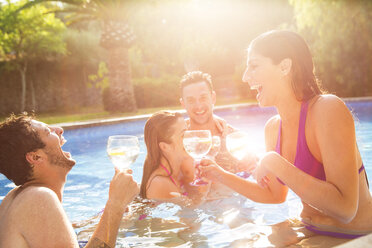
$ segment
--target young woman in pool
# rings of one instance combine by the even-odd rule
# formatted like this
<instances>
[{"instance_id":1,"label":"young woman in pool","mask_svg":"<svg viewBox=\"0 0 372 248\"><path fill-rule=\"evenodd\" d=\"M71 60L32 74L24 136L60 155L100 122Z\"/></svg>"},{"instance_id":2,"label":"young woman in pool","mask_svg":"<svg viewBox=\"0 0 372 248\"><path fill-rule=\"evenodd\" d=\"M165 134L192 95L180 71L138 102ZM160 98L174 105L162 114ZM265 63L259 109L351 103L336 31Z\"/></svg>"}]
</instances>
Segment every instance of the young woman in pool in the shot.
<instances>
[{"instance_id":1,"label":"young woman in pool","mask_svg":"<svg viewBox=\"0 0 372 248\"><path fill-rule=\"evenodd\" d=\"M261 107L274 106L279 113L267 122L265 128L265 140L267 152L261 159L255 173L256 183L244 180L231 173L227 172L211 161L202 161L206 166L202 168L203 174L207 178L220 181L239 193L256 202L269 203L280 203L285 201L289 187L301 198L303 205L301 217L306 229L310 230L310 235L318 234L344 238L354 238L372 232L372 200L367 178L360 154L357 147L353 116L341 99L333 95L323 95L315 76L313 62L308 46L302 37L292 31L270 31L259 36L251 42L248 51L247 67L242 80L248 83L251 88L258 91L257 99Z\"/></svg>"},{"instance_id":2,"label":"young woman in pool","mask_svg":"<svg viewBox=\"0 0 372 248\"><path fill-rule=\"evenodd\" d=\"M144 163L140 194L142 198L162 200L169 200L178 197L188 200L188 195L182 181L182 175L180 172L181 165L184 159L189 157L183 147L183 135L186 130L186 124L181 114L176 112L160 111L151 116L145 124L144 133L144 138L147 149L147 155ZM200 196L197 191L188 189L192 196ZM208 186L198 188L202 192L207 193Z\"/></svg>"}]
</instances>

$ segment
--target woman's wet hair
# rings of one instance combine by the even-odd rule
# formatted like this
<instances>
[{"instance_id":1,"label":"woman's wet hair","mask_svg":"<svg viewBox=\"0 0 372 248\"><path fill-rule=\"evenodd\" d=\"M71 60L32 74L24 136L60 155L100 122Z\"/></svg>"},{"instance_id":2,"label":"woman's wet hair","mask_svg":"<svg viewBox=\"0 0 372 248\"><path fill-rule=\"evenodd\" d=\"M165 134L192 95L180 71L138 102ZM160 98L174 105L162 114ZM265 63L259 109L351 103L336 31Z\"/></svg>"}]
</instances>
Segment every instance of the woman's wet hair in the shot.
<instances>
[{"instance_id":1,"label":"woman's wet hair","mask_svg":"<svg viewBox=\"0 0 372 248\"><path fill-rule=\"evenodd\" d=\"M160 163L160 158L162 157L162 153L159 146L160 142L170 143L172 135L174 134L174 130L173 126L182 115L179 112L161 111L152 115L147 121L145 125L144 132L144 139L146 146L147 150L147 154L145 160L143 168L143 174L140 191L140 196L143 198L147 198L146 194L147 186L148 181L151 175L158 167Z\"/></svg>"},{"instance_id":2,"label":"woman's wet hair","mask_svg":"<svg viewBox=\"0 0 372 248\"><path fill-rule=\"evenodd\" d=\"M318 80L315 75L315 71L313 62L309 47L303 38L295 32L282 30L274 30L262 34L253 40L250 45L249 49L263 56L271 59L274 64L278 64L283 60L289 58L292 62L291 70L292 80L292 87L297 100L302 101L306 101L317 95L324 93Z\"/></svg>"}]
</instances>

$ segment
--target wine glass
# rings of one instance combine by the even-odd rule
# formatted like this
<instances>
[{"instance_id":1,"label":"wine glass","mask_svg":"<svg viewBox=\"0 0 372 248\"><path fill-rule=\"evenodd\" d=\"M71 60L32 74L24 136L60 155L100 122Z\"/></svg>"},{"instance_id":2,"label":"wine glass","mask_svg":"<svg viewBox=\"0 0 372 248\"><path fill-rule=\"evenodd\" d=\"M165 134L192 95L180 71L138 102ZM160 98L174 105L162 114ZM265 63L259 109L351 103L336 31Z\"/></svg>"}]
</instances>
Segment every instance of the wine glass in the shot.
<instances>
[{"instance_id":1,"label":"wine glass","mask_svg":"<svg viewBox=\"0 0 372 248\"><path fill-rule=\"evenodd\" d=\"M190 131L185 131L183 139L183 144L186 151L194 160L194 166L197 167L200 163L200 162L203 157L203 156L207 155L210 150L212 146L212 139L211 132L208 130L188 130ZM190 184L196 186L205 184L207 184L200 179L199 179L197 174L196 179Z\"/></svg>"},{"instance_id":2,"label":"wine glass","mask_svg":"<svg viewBox=\"0 0 372 248\"><path fill-rule=\"evenodd\" d=\"M208 154L207 153L207 157L208 157L214 160L214 159L218 153L220 149L221 144L221 140L219 136L212 136L212 146Z\"/></svg>"},{"instance_id":3,"label":"wine glass","mask_svg":"<svg viewBox=\"0 0 372 248\"><path fill-rule=\"evenodd\" d=\"M244 156L245 156L249 149L250 144L249 143L249 139L248 134L244 132L238 131L239 132L234 132L227 135L226 138L226 145L227 149L233 156L239 160L242 160Z\"/></svg>"},{"instance_id":4,"label":"wine glass","mask_svg":"<svg viewBox=\"0 0 372 248\"><path fill-rule=\"evenodd\" d=\"M107 144L107 153L111 161L117 168L121 170L129 168L131 164L135 161L138 156L140 151L139 142L138 138L136 136L124 135L116 135L112 136L109 136Z\"/></svg>"},{"instance_id":5,"label":"wine glass","mask_svg":"<svg viewBox=\"0 0 372 248\"><path fill-rule=\"evenodd\" d=\"M239 132L234 132L227 135L226 138L226 145L227 149L236 159L241 160L242 160L249 150L251 150L248 134L244 132L238 131ZM250 176L250 173L246 171L242 171L235 174L241 177L246 178Z\"/></svg>"}]
</instances>

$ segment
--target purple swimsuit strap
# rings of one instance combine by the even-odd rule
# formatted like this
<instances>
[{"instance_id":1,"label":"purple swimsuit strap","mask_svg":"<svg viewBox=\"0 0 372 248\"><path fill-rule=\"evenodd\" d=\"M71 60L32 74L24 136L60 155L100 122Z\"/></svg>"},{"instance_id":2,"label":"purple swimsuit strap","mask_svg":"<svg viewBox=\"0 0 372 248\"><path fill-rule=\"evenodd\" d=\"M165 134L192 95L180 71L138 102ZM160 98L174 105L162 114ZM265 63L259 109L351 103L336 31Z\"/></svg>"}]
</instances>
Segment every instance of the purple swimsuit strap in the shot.
<instances>
[{"instance_id":1,"label":"purple swimsuit strap","mask_svg":"<svg viewBox=\"0 0 372 248\"><path fill-rule=\"evenodd\" d=\"M306 138L305 130L306 120L308 109L308 102L302 102L301 105L300 116L299 121L298 134L295 159L294 166L295 166L310 175L321 180L325 181L326 177L324 169L323 164L320 162L312 155L307 143ZM281 155L281 144L282 126L282 122L280 119L277 141L275 151ZM364 169L364 165L362 164L358 171L360 174ZM284 184L280 179L277 180L281 183Z\"/></svg>"},{"instance_id":2,"label":"purple swimsuit strap","mask_svg":"<svg viewBox=\"0 0 372 248\"><path fill-rule=\"evenodd\" d=\"M360 175L360 173L365 169L363 162L362 164L358 171Z\"/></svg>"},{"instance_id":3,"label":"purple swimsuit strap","mask_svg":"<svg viewBox=\"0 0 372 248\"><path fill-rule=\"evenodd\" d=\"M349 239L353 239L361 237L367 235L365 234L356 234L337 232L321 230L318 229L314 226L309 224L305 224L305 228L317 234L322 235L334 237L338 238Z\"/></svg>"}]
</instances>

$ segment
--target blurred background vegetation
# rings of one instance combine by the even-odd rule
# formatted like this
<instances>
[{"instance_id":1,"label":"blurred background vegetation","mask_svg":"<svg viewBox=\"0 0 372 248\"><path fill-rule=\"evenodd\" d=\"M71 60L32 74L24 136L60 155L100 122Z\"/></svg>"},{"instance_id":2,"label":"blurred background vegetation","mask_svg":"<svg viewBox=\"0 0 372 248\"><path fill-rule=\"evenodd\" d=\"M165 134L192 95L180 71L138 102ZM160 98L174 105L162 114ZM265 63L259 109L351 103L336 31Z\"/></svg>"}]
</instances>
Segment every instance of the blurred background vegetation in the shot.
<instances>
[{"instance_id":1,"label":"blurred background vegetation","mask_svg":"<svg viewBox=\"0 0 372 248\"><path fill-rule=\"evenodd\" d=\"M137 113L138 108L169 107L179 105L178 83L182 75L191 70L201 70L211 74L220 104L234 103L255 99L255 94L240 80L244 70L247 46L252 39L261 33L273 29L289 29L299 32L307 41L313 53L317 75L322 81L325 89L342 97L372 96L372 1L364 0L179 0L70 0L52 1L48 0L20 1L0 0L0 116L5 116L12 112L31 111L45 115L56 113L68 114L73 113L78 114L104 111Z\"/></svg>"}]
</instances>

